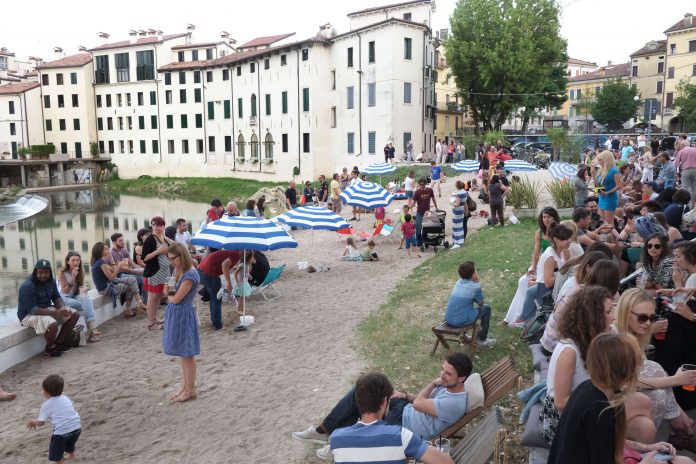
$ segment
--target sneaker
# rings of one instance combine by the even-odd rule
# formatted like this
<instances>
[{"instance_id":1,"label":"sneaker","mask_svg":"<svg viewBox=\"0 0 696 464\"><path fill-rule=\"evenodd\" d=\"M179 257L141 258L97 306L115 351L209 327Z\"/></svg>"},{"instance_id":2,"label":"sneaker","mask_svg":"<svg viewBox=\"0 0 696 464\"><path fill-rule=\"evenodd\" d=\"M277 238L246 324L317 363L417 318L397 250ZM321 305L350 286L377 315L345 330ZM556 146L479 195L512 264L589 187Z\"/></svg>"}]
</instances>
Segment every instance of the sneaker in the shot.
<instances>
[{"instance_id":1,"label":"sneaker","mask_svg":"<svg viewBox=\"0 0 696 464\"><path fill-rule=\"evenodd\" d=\"M55 350L61 352L67 352L71 351L72 348L68 346L61 344L57 344L54 349Z\"/></svg>"},{"instance_id":2,"label":"sneaker","mask_svg":"<svg viewBox=\"0 0 696 464\"><path fill-rule=\"evenodd\" d=\"M509 323L508 326L509 327L524 329L526 325L526 321L515 321L517 322Z\"/></svg>"},{"instance_id":3,"label":"sneaker","mask_svg":"<svg viewBox=\"0 0 696 464\"><path fill-rule=\"evenodd\" d=\"M44 352L45 355L49 357L53 357L56 358L61 357L63 353L54 348L52 349L46 348Z\"/></svg>"},{"instance_id":4,"label":"sneaker","mask_svg":"<svg viewBox=\"0 0 696 464\"><path fill-rule=\"evenodd\" d=\"M333 455L331 450L330 445L327 444L327 445L321 448L317 449L315 454L319 459L324 460L331 460L333 459Z\"/></svg>"},{"instance_id":5,"label":"sneaker","mask_svg":"<svg viewBox=\"0 0 696 464\"><path fill-rule=\"evenodd\" d=\"M485 340L479 341L478 345L484 347L491 347L495 345L496 344L496 340L491 338L486 338Z\"/></svg>"},{"instance_id":6,"label":"sneaker","mask_svg":"<svg viewBox=\"0 0 696 464\"><path fill-rule=\"evenodd\" d=\"M454 244L451 248L452 249L456 249L461 247L462 246L458 244Z\"/></svg>"},{"instance_id":7,"label":"sneaker","mask_svg":"<svg viewBox=\"0 0 696 464\"><path fill-rule=\"evenodd\" d=\"M317 443L324 444L328 443L328 435L326 434L320 433L317 431L315 426L309 426L306 430L299 432L293 432L292 437L298 440Z\"/></svg>"}]
</instances>

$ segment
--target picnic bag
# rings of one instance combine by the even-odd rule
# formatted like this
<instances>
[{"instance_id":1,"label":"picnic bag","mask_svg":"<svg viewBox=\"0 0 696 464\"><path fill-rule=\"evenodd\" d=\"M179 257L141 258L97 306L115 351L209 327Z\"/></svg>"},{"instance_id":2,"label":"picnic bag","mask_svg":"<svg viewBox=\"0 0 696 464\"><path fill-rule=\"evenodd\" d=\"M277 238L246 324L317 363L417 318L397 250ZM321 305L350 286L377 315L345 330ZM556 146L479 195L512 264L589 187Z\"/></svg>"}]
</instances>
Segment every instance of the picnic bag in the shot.
<instances>
[{"instance_id":1,"label":"picnic bag","mask_svg":"<svg viewBox=\"0 0 696 464\"><path fill-rule=\"evenodd\" d=\"M540 306L538 306L536 314L526 322L520 338L529 345L538 344L545 330L545 326L550 317L550 316L554 309L554 304L552 294L550 293L545 295Z\"/></svg>"}]
</instances>

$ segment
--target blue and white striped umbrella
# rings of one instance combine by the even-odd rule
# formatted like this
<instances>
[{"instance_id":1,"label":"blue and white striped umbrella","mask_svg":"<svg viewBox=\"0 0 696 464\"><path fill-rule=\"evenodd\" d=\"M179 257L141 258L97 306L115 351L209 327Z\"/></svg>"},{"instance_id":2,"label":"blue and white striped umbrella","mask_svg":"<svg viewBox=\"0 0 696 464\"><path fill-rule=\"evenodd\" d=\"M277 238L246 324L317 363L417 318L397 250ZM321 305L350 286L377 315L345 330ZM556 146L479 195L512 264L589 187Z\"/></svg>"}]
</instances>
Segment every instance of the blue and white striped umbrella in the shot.
<instances>
[{"instance_id":1,"label":"blue and white striped umbrella","mask_svg":"<svg viewBox=\"0 0 696 464\"><path fill-rule=\"evenodd\" d=\"M462 160L452 165L451 168L457 171L464 172L476 172L479 170L480 162L473 160Z\"/></svg>"},{"instance_id":2,"label":"blue and white striped umbrella","mask_svg":"<svg viewBox=\"0 0 696 464\"><path fill-rule=\"evenodd\" d=\"M369 182L359 182L347 187L339 196L345 203L352 206L356 206L368 209L373 209L379 207L385 207L390 204L394 196L381 186L377 184Z\"/></svg>"},{"instance_id":3,"label":"blue and white striped umbrella","mask_svg":"<svg viewBox=\"0 0 696 464\"><path fill-rule=\"evenodd\" d=\"M553 178L557 179L570 178L577 176L577 168L565 162L552 162L549 167L549 171Z\"/></svg>"},{"instance_id":4,"label":"blue and white striped umbrella","mask_svg":"<svg viewBox=\"0 0 696 464\"><path fill-rule=\"evenodd\" d=\"M370 165L362 170L362 174L375 174L379 175L388 173L396 171L396 167L388 163L376 163Z\"/></svg>"},{"instance_id":5,"label":"blue and white striped umbrella","mask_svg":"<svg viewBox=\"0 0 696 464\"><path fill-rule=\"evenodd\" d=\"M233 217L226 216L210 223L204 228L198 231L190 241L194 245L233 250L258 250L263 251L284 248L295 248L298 244L287 232L269 220L260 218L239 216Z\"/></svg>"},{"instance_id":6,"label":"blue and white striped umbrella","mask_svg":"<svg viewBox=\"0 0 696 464\"><path fill-rule=\"evenodd\" d=\"M325 208L313 206L306 206L304 207L298 207L276 217L278 221L290 226L312 229L334 231L351 227L341 216L330 210Z\"/></svg>"},{"instance_id":7,"label":"blue and white striped umbrella","mask_svg":"<svg viewBox=\"0 0 696 464\"><path fill-rule=\"evenodd\" d=\"M520 160L516 160L512 159L514 160L509 160L504 162L504 166L506 171L538 171L537 167L525 161Z\"/></svg>"}]
</instances>

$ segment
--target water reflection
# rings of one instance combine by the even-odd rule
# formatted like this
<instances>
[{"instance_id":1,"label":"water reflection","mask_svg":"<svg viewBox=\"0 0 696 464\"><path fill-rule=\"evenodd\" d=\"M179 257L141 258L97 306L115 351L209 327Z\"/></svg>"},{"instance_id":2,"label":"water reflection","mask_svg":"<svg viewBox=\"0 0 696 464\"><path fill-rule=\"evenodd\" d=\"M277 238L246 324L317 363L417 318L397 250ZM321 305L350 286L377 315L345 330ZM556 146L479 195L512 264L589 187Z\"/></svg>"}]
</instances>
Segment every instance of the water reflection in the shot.
<instances>
[{"instance_id":1,"label":"water reflection","mask_svg":"<svg viewBox=\"0 0 696 464\"><path fill-rule=\"evenodd\" d=\"M156 215L163 216L168 224L174 225L177 218L184 218L197 225L204 219L208 207L206 203L122 195L100 190L84 190L43 195L49 199L49 206L42 212L29 218L8 224L0 229L0 325L5 317L16 317L7 313L15 308L19 286L31 271L38 258L49 259L56 268L62 265L67 252L73 250L81 253L88 281L90 280L89 255L92 246L98 241L109 243L110 234L118 231L124 234L131 256L138 229L149 225L150 219Z\"/></svg>"}]
</instances>

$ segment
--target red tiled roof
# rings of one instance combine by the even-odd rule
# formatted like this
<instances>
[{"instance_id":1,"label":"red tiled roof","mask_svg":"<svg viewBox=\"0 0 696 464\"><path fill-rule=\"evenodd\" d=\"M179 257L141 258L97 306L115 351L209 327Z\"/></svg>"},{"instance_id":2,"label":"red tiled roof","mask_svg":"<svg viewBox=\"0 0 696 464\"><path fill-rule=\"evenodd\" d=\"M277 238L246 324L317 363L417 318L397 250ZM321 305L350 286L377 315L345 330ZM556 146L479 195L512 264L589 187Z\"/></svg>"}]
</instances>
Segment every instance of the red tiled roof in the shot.
<instances>
[{"instance_id":1,"label":"red tiled roof","mask_svg":"<svg viewBox=\"0 0 696 464\"><path fill-rule=\"evenodd\" d=\"M0 95L10 95L23 93L34 88L40 87L38 82L22 82L20 83L14 83L0 86Z\"/></svg>"},{"instance_id":2,"label":"red tiled roof","mask_svg":"<svg viewBox=\"0 0 696 464\"><path fill-rule=\"evenodd\" d=\"M88 53L80 53L78 54L72 55L56 60L52 61L36 67L36 69L64 68L75 67L81 67L87 64L92 61L92 56Z\"/></svg>"},{"instance_id":3,"label":"red tiled roof","mask_svg":"<svg viewBox=\"0 0 696 464\"><path fill-rule=\"evenodd\" d=\"M188 49L205 48L214 47L218 45L224 44L226 42L220 41L218 42L214 42L194 44L179 45L177 46L171 47L171 50L181 50Z\"/></svg>"},{"instance_id":4,"label":"red tiled roof","mask_svg":"<svg viewBox=\"0 0 696 464\"><path fill-rule=\"evenodd\" d=\"M595 62L590 62L572 58L568 58L567 63L569 64L578 65L591 66L595 66L598 64Z\"/></svg>"},{"instance_id":5,"label":"red tiled roof","mask_svg":"<svg viewBox=\"0 0 696 464\"><path fill-rule=\"evenodd\" d=\"M272 44L296 34L294 32L293 33L289 33L270 36L262 37L258 37L248 42L237 47L239 49L266 46L272 45Z\"/></svg>"},{"instance_id":6,"label":"red tiled roof","mask_svg":"<svg viewBox=\"0 0 696 464\"><path fill-rule=\"evenodd\" d=\"M271 49L251 50L241 51L227 55L223 57L211 60L192 61L176 62L170 63L159 68L158 71L170 71L192 69L197 69L211 67L222 66L238 62L258 55L262 55L281 47L275 47Z\"/></svg>"},{"instance_id":7,"label":"red tiled roof","mask_svg":"<svg viewBox=\"0 0 696 464\"><path fill-rule=\"evenodd\" d=\"M696 28L696 18L691 17L691 25L684 25L684 18L681 19L676 23L665 31L663 33L669 33L674 32L685 29ZM690 16L694 16L690 13L686 13L684 17Z\"/></svg>"},{"instance_id":8,"label":"red tiled roof","mask_svg":"<svg viewBox=\"0 0 696 464\"><path fill-rule=\"evenodd\" d=\"M579 82L597 80L604 80L619 77L627 77L630 75L631 67L631 62L627 63L623 63L611 66L606 66L592 72L571 77L567 80L570 82Z\"/></svg>"},{"instance_id":9,"label":"red tiled roof","mask_svg":"<svg viewBox=\"0 0 696 464\"><path fill-rule=\"evenodd\" d=\"M389 18L382 21L374 23L334 36L329 40L336 40L334 39L345 37L369 29L376 28L389 23L396 23L428 29L429 29L427 25L418 22L408 21L402 19L396 18ZM322 37L318 37L318 39L324 39Z\"/></svg>"},{"instance_id":10,"label":"red tiled roof","mask_svg":"<svg viewBox=\"0 0 696 464\"><path fill-rule=\"evenodd\" d=\"M97 51L134 46L145 45L149 44L160 43L170 40L187 36L187 33L180 33L178 34L163 35L161 39L156 36L150 36L138 38L135 43L131 44L130 40L126 40L102 45L91 49L88 51Z\"/></svg>"},{"instance_id":11,"label":"red tiled roof","mask_svg":"<svg viewBox=\"0 0 696 464\"><path fill-rule=\"evenodd\" d=\"M641 48L630 55L631 57L663 53L666 51L666 40L658 40L654 42L656 44L655 48L650 49L647 45Z\"/></svg>"},{"instance_id":12,"label":"red tiled roof","mask_svg":"<svg viewBox=\"0 0 696 464\"><path fill-rule=\"evenodd\" d=\"M369 8L350 13L347 14L348 17L355 15L363 14L371 12L376 11L401 7L413 5L421 3L431 3L431 0L417 0L413 1L410 1L398 3L390 4L382 6Z\"/></svg>"}]
</instances>

